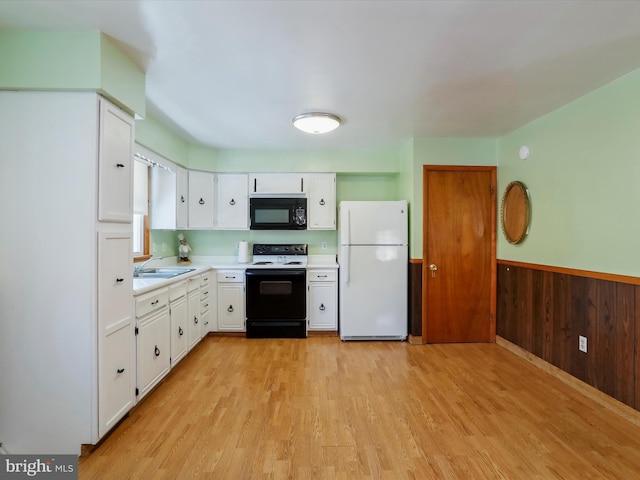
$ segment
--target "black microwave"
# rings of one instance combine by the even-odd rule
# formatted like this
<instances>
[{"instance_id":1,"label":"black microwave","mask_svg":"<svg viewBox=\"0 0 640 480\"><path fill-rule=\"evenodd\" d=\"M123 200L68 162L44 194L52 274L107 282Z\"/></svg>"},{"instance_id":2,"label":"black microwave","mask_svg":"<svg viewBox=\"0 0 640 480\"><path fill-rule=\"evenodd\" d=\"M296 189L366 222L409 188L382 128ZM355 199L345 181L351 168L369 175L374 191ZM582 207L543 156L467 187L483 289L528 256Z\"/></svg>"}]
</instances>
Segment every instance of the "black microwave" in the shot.
<instances>
[{"instance_id":1,"label":"black microwave","mask_svg":"<svg viewBox=\"0 0 640 480\"><path fill-rule=\"evenodd\" d=\"M255 230L305 230L307 227L307 199L300 197L252 197L250 200L250 229Z\"/></svg>"}]
</instances>

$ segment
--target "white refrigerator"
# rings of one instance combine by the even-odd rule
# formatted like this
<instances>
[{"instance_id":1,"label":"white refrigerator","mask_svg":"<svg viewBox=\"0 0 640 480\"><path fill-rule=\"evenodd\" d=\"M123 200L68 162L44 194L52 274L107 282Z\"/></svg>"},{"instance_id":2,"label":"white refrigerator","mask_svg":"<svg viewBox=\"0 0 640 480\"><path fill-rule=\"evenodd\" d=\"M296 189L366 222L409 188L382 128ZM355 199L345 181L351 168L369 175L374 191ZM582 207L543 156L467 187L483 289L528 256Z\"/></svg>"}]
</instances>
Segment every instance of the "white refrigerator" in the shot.
<instances>
[{"instance_id":1,"label":"white refrigerator","mask_svg":"<svg viewBox=\"0 0 640 480\"><path fill-rule=\"evenodd\" d=\"M342 201L339 205L339 222L338 226L340 278L339 303L339 331L342 340L406 340L408 332L408 214L406 201Z\"/></svg>"}]
</instances>

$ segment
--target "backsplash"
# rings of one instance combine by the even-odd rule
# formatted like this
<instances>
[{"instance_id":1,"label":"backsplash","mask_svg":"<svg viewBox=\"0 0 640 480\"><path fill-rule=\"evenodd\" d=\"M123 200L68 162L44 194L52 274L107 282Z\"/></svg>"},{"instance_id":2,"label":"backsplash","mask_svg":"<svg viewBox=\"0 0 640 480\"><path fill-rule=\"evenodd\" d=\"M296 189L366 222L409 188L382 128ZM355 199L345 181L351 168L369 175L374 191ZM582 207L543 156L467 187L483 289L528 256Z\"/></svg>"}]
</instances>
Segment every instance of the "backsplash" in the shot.
<instances>
[{"instance_id":1,"label":"backsplash","mask_svg":"<svg viewBox=\"0 0 640 480\"><path fill-rule=\"evenodd\" d=\"M337 251L337 231L333 230L321 231L214 231L181 230L192 249L191 255L236 256L238 252L237 245L239 241L246 240L251 244L258 243L308 243L310 255L335 255ZM150 246L152 255L169 256L177 255L178 240L176 235L180 232L160 230L151 230L151 237ZM327 249L322 249L324 241Z\"/></svg>"}]
</instances>

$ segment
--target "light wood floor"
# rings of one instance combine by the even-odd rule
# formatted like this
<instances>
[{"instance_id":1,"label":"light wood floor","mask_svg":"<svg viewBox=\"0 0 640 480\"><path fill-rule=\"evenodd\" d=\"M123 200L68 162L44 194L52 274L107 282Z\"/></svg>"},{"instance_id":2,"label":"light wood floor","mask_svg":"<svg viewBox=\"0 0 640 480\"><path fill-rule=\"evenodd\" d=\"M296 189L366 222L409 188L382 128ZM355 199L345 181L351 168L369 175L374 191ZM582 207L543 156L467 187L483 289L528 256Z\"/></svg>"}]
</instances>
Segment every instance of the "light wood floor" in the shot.
<instances>
[{"instance_id":1,"label":"light wood floor","mask_svg":"<svg viewBox=\"0 0 640 480\"><path fill-rule=\"evenodd\" d=\"M436 345L417 346L402 342L342 342L334 337L278 340L248 339L237 337L207 337L136 410L90 455L81 459L79 469L80 479L298 479L538 479L640 479L640 428L591 400L496 344Z\"/></svg>"}]
</instances>

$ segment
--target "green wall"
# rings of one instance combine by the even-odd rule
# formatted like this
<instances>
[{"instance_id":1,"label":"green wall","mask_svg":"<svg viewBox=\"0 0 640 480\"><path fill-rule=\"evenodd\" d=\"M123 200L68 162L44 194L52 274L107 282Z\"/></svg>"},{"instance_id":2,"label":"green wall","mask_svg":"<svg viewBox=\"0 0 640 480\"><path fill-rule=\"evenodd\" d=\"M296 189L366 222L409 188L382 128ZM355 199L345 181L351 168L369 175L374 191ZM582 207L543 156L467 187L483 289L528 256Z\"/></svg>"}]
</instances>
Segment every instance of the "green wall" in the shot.
<instances>
[{"instance_id":1,"label":"green wall","mask_svg":"<svg viewBox=\"0 0 640 480\"><path fill-rule=\"evenodd\" d=\"M229 172L258 172L262 171L321 172L354 173L368 174L373 173L389 173L394 174L398 172L400 159L399 154L399 148L397 146L376 149L320 150L217 150L215 160L207 161L200 157L197 164L195 158L190 158L190 168L211 169L207 166L214 165L214 170Z\"/></svg>"},{"instance_id":2,"label":"green wall","mask_svg":"<svg viewBox=\"0 0 640 480\"><path fill-rule=\"evenodd\" d=\"M434 165L493 166L497 165L497 142L493 138L418 138L413 141L412 190L412 199L410 214L410 258L422 258L423 254L422 249L422 217L423 213L422 202L422 165Z\"/></svg>"},{"instance_id":3,"label":"green wall","mask_svg":"<svg viewBox=\"0 0 640 480\"><path fill-rule=\"evenodd\" d=\"M188 156L191 145L169 128L160 122L150 117L136 120L135 132L136 142L174 162L185 167L188 167Z\"/></svg>"},{"instance_id":4,"label":"green wall","mask_svg":"<svg viewBox=\"0 0 640 480\"><path fill-rule=\"evenodd\" d=\"M509 245L500 231L498 238L498 258L540 264L635 276L640 276L640 226L638 210L640 201L640 70L637 70L499 139L499 163L498 174L499 192L503 192L509 182L515 180L523 181L530 191L532 206L532 221L528 237L519 245ZM521 145L528 145L532 151L528 160L520 160L517 153Z\"/></svg>"},{"instance_id":5,"label":"green wall","mask_svg":"<svg viewBox=\"0 0 640 480\"><path fill-rule=\"evenodd\" d=\"M0 89L74 91L83 90L98 91L130 112L144 116L146 103L145 96L145 74L128 57L118 50L109 38L98 31L78 32L42 32L11 30L0 30Z\"/></svg>"}]
</instances>

